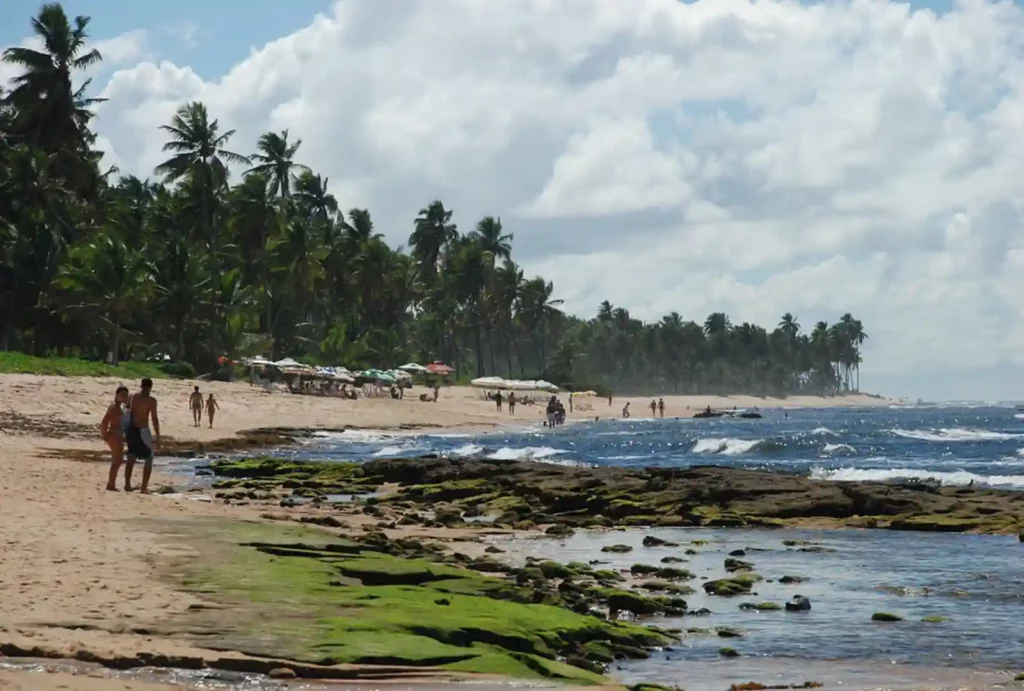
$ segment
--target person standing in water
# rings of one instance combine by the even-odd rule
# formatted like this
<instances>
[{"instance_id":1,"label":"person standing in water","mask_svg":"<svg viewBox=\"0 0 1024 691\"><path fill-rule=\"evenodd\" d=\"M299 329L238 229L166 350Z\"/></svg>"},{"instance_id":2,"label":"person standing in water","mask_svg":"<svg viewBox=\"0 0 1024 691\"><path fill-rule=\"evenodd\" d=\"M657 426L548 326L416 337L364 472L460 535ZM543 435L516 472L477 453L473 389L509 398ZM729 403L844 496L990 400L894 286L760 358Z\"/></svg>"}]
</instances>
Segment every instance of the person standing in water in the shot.
<instances>
[{"instance_id":1,"label":"person standing in water","mask_svg":"<svg viewBox=\"0 0 1024 691\"><path fill-rule=\"evenodd\" d=\"M129 389L124 385L117 387L114 401L109 405L103 418L100 423L100 435L110 449L112 456L106 488L109 491L117 491L116 482L118 472L124 460L124 406L128 399Z\"/></svg>"},{"instance_id":2,"label":"person standing in water","mask_svg":"<svg viewBox=\"0 0 1024 691\"><path fill-rule=\"evenodd\" d=\"M131 484L132 474L136 460L142 460L144 464L142 484L139 490L144 494L149 493L148 486L151 475L154 452L160 441L160 425L157 410L157 400L151 394L153 383L149 377L142 379L140 390L128 400L128 417L125 438L128 452L125 470L125 491L133 491ZM153 432L148 428L152 420Z\"/></svg>"},{"instance_id":3,"label":"person standing in water","mask_svg":"<svg viewBox=\"0 0 1024 691\"><path fill-rule=\"evenodd\" d=\"M663 398L659 398L657 404L659 412L661 418L664 418L665 408L665 404Z\"/></svg>"},{"instance_id":4,"label":"person standing in water","mask_svg":"<svg viewBox=\"0 0 1024 691\"><path fill-rule=\"evenodd\" d=\"M189 403L193 416L193 421L195 428L201 425L202 412L203 408L203 398L200 391L199 386L195 386L193 391L189 399Z\"/></svg>"},{"instance_id":5,"label":"person standing in water","mask_svg":"<svg viewBox=\"0 0 1024 691\"><path fill-rule=\"evenodd\" d=\"M206 409L209 421L209 428L212 429L214 420L215 412L219 409L219 405L215 399L213 393L210 393L206 402Z\"/></svg>"}]
</instances>

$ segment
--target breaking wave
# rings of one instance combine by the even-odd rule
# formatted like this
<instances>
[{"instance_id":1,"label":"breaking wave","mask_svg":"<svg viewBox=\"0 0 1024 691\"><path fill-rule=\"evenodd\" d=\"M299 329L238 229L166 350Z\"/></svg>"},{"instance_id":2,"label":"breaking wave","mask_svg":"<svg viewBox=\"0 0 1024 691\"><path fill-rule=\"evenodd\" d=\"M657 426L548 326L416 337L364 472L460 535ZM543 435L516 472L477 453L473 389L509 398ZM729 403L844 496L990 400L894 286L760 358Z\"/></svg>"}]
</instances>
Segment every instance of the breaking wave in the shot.
<instances>
[{"instance_id":1,"label":"breaking wave","mask_svg":"<svg viewBox=\"0 0 1024 691\"><path fill-rule=\"evenodd\" d=\"M965 442L988 441L1000 441L1024 437L1024 434L1018 434L986 430L970 429L958 427L954 428L908 430L897 428L890 430L894 434L904 438L922 441L937 442Z\"/></svg>"},{"instance_id":2,"label":"breaking wave","mask_svg":"<svg viewBox=\"0 0 1024 691\"><path fill-rule=\"evenodd\" d=\"M566 452L549 447L522 447L518 448L506 447L502 447L486 457L491 460L545 460Z\"/></svg>"},{"instance_id":3,"label":"breaking wave","mask_svg":"<svg viewBox=\"0 0 1024 691\"><path fill-rule=\"evenodd\" d=\"M817 467L811 469L810 476L814 479L834 481L878 481L882 482L903 480L934 481L944 485L963 486L971 484L1002 488L1024 488L1024 475L979 475L965 471L936 471L924 469L893 468L885 469L841 468L833 469Z\"/></svg>"},{"instance_id":4,"label":"breaking wave","mask_svg":"<svg viewBox=\"0 0 1024 691\"><path fill-rule=\"evenodd\" d=\"M756 451L771 451L780 448L779 444L770 440L758 439L753 440L733 438L698 439L690 451L694 453L703 454L719 454L729 456L739 455Z\"/></svg>"}]
</instances>

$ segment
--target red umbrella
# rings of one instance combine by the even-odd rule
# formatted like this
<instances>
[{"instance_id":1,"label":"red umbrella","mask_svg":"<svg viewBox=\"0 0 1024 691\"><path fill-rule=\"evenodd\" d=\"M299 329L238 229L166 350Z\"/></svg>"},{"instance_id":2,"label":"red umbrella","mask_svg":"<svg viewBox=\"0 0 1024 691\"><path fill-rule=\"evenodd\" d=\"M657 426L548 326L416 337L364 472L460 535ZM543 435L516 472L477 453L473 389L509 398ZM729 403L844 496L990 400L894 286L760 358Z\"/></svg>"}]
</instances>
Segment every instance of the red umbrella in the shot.
<instances>
[{"instance_id":1,"label":"red umbrella","mask_svg":"<svg viewBox=\"0 0 1024 691\"><path fill-rule=\"evenodd\" d=\"M444 375L453 373L455 369L439 361L432 362L426 366L426 370L430 373Z\"/></svg>"}]
</instances>

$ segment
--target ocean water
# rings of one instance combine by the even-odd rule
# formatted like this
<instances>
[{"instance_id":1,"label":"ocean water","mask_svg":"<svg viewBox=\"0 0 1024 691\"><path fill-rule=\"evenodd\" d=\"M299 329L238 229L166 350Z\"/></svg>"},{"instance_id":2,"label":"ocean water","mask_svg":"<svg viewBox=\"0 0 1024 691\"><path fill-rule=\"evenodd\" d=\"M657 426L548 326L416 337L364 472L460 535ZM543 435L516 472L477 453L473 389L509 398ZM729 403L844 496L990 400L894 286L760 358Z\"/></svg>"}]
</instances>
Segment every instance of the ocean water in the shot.
<instances>
[{"instance_id":1,"label":"ocean water","mask_svg":"<svg viewBox=\"0 0 1024 691\"><path fill-rule=\"evenodd\" d=\"M679 683L690 691L709 691L748 681L782 684L825 681L827 688L974 688L1009 681L1006 672L1024 664L1024 546L1016 537L863 531L770 530L689 528L580 532L568 539L496 537L509 560L520 564L527 556L601 563L601 568L627 569L634 563L658 564L665 555L687 560L679 565L696 573L695 594L685 597L691 610L707 608L711 615L645 620L669 628L710 630L685 634L679 643L644 660L618 663L613 671L621 680ZM1024 490L1024 413L1009 405L765 411L763 419L612 419L567 425L554 430L528 426L481 434L391 434L360 431L326 433L276 453L312 460L360 460L428 454L602 466L683 466L712 464L800 473L828 480L932 479L948 484L976 484ZM699 584L708 579L725 577L724 557L741 548L763 578L751 596L728 599L705 596ZM811 598L810 613L740 611L740 602L785 602L797 593ZM644 548L641 542L648 533L679 543L678 548ZM826 549L810 553L784 545L783 540L811 541ZM874 612L892 612L905 618L896 624L871 622ZM635 551L621 555L601 553L602 545L628 543ZM808 577L805 583L784 586L777 581L783 574ZM736 649L742 657L730 661L718 655L723 645ZM719 638L717 627L731 627L743 634L738 638ZM951 619L940 624L921 621L936 616Z\"/></svg>"},{"instance_id":2,"label":"ocean water","mask_svg":"<svg viewBox=\"0 0 1024 691\"><path fill-rule=\"evenodd\" d=\"M1024 415L1012 406L765 410L761 419L718 418L612 419L566 425L552 430L535 425L482 434L390 434L361 431L325 433L297 449L282 450L285 454L308 459L361 460L438 453L453 456L516 460L532 460L568 464L628 466L686 466L711 464L794 472L828 480L932 479L948 484L979 484L1024 490Z\"/></svg>"}]
</instances>

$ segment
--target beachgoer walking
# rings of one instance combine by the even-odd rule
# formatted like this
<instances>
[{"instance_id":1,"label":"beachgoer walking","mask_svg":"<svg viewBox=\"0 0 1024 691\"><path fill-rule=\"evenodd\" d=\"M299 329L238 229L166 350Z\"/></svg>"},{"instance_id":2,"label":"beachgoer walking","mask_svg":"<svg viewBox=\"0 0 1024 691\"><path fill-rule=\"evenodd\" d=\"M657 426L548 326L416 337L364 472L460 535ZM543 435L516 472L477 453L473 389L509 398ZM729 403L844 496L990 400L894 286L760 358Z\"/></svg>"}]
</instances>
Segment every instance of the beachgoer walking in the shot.
<instances>
[{"instance_id":1,"label":"beachgoer walking","mask_svg":"<svg viewBox=\"0 0 1024 691\"><path fill-rule=\"evenodd\" d=\"M439 395L439 391L440 387L439 384L435 383L433 387L433 402L437 402Z\"/></svg>"},{"instance_id":2,"label":"beachgoer walking","mask_svg":"<svg viewBox=\"0 0 1024 691\"><path fill-rule=\"evenodd\" d=\"M140 390L128 400L128 418L125 436L127 451L125 470L125 491L133 491L131 479L135 461L140 460L144 461L143 476L140 492L149 493L148 486L151 474L154 452L160 441L160 425L157 410L157 399L151 395L153 383L149 377L142 379ZM153 432L148 428L152 420Z\"/></svg>"},{"instance_id":3,"label":"beachgoer walking","mask_svg":"<svg viewBox=\"0 0 1024 691\"><path fill-rule=\"evenodd\" d=\"M209 421L209 428L212 429L216 410L219 410L219 405L215 399L213 393L210 393L206 402L206 409Z\"/></svg>"},{"instance_id":4,"label":"beachgoer walking","mask_svg":"<svg viewBox=\"0 0 1024 691\"><path fill-rule=\"evenodd\" d=\"M503 396L500 389L494 396L494 400L496 401L497 411L501 413L502 409Z\"/></svg>"},{"instance_id":5,"label":"beachgoer walking","mask_svg":"<svg viewBox=\"0 0 1024 691\"><path fill-rule=\"evenodd\" d=\"M195 386L193 391L189 399L189 403L193 416L193 421L195 428L201 425L202 412L203 408L203 398L199 388L199 386Z\"/></svg>"},{"instance_id":6,"label":"beachgoer walking","mask_svg":"<svg viewBox=\"0 0 1024 691\"><path fill-rule=\"evenodd\" d=\"M651 416L656 418L657 403L656 401L652 399L648 407L651 411Z\"/></svg>"},{"instance_id":7,"label":"beachgoer walking","mask_svg":"<svg viewBox=\"0 0 1024 691\"><path fill-rule=\"evenodd\" d=\"M106 489L110 491L117 491L116 482L118 472L124 460L124 406L128 400L129 390L126 386L119 386L116 390L114 400L108 407L100 425L100 433L101 437L110 449L112 456Z\"/></svg>"},{"instance_id":8,"label":"beachgoer walking","mask_svg":"<svg viewBox=\"0 0 1024 691\"><path fill-rule=\"evenodd\" d=\"M609 389L608 398L608 403L609 407L611 407L613 403L613 398L612 393Z\"/></svg>"},{"instance_id":9,"label":"beachgoer walking","mask_svg":"<svg viewBox=\"0 0 1024 691\"><path fill-rule=\"evenodd\" d=\"M626 403L622 410L622 417L628 419L630 416L630 412L629 410L630 406L630 402L626 402Z\"/></svg>"},{"instance_id":10,"label":"beachgoer walking","mask_svg":"<svg viewBox=\"0 0 1024 691\"><path fill-rule=\"evenodd\" d=\"M514 392L510 392L508 398L508 407L510 415L514 415L515 411L516 402L516 398Z\"/></svg>"},{"instance_id":11,"label":"beachgoer walking","mask_svg":"<svg viewBox=\"0 0 1024 691\"><path fill-rule=\"evenodd\" d=\"M570 392L569 397L569 413L573 412L573 399L574 397L572 392Z\"/></svg>"},{"instance_id":12,"label":"beachgoer walking","mask_svg":"<svg viewBox=\"0 0 1024 691\"><path fill-rule=\"evenodd\" d=\"M658 398L658 407L659 413L661 418L664 418L665 407L665 403L663 398Z\"/></svg>"}]
</instances>

